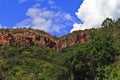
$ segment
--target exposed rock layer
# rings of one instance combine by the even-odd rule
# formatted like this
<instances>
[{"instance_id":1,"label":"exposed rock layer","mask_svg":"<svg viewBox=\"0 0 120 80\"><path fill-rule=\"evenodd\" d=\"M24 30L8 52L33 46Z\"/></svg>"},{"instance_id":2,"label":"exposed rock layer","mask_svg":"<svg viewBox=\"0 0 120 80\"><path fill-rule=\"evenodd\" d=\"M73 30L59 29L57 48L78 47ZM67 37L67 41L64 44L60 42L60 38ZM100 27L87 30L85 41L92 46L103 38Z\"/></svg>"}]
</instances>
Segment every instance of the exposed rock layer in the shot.
<instances>
[{"instance_id":1,"label":"exposed rock layer","mask_svg":"<svg viewBox=\"0 0 120 80\"><path fill-rule=\"evenodd\" d=\"M90 38L90 34L87 30L83 31L74 31L74 32L69 34L69 35L64 36L60 38L58 38L49 34L45 32L40 30L26 29L9 29L11 30L5 29L0 29L0 43L1 47L3 45L9 45L13 44L13 43L17 45L17 44L24 45L32 45L37 44L51 48L55 50L59 50L68 46L71 46L78 43L83 43L87 42Z\"/></svg>"}]
</instances>

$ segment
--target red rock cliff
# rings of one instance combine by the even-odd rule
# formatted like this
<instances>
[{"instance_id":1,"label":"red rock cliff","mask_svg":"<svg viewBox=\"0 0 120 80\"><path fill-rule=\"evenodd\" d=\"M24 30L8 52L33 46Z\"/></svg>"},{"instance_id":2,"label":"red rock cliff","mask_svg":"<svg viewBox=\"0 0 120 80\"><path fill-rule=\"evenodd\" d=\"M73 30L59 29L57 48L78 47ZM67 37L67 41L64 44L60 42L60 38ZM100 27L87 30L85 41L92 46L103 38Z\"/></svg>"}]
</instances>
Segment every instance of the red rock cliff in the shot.
<instances>
[{"instance_id":1,"label":"red rock cliff","mask_svg":"<svg viewBox=\"0 0 120 80\"><path fill-rule=\"evenodd\" d=\"M75 31L72 33L63 37L59 38L59 39L45 32L40 30L26 29L12 29L8 30L2 29L0 31L0 43L1 47L3 45L11 45L13 43L17 45L17 44L26 45L32 45L37 44L51 48L55 50L59 50L68 46L71 46L78 43L83 43L87 42L90 38L90 33L87 31Z\"/></svg>"}]
</instances>

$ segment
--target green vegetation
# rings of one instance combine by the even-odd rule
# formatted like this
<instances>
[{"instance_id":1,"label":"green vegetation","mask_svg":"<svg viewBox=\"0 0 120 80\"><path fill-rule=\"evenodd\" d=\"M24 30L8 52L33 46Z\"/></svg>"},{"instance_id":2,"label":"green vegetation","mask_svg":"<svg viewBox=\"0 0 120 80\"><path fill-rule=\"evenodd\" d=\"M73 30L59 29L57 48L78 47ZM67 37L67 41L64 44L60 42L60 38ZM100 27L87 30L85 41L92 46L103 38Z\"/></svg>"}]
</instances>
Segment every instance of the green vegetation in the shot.
<instances>
[{"instance_id":1,"label":"green vegetation","mask_svg":"<svg viewBox=\"0 0 120 80\"><path fill-rule=\"evenodd\" d=\"M65 48L58 52L54 51L50 49L36 44L31 46L24 45L24 46L19 45L5 46L0 46L0 80L120 80L120 67L119 63L120 63L119 57L120 53L120 19L113 21L112 19L108 18L107 19L103 21L102 26L104 26L100 29L93 29L89 30L89 31L91 35L91 40L83 44L77 44L71 47L69 47Z\"/></svg>"}]
</instances>

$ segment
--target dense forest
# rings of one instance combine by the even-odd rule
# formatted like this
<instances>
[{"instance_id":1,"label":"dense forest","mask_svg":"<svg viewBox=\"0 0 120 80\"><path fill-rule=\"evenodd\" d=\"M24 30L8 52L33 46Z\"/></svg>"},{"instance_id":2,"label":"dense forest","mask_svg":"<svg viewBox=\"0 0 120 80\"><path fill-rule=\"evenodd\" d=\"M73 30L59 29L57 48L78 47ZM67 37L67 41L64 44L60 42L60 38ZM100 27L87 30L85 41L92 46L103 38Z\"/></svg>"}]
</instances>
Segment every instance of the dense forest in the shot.
<instances>
[{"instance_id":1,"label":"dense forest","mask_svg":"<svg viewBox=\"0 0 120 80\"><path fill-rule=\"evenodd\" d=\"M120 31L120 18L119 18L115 21L109 18L106 18L101 25L102 27L103 28L95 29L91 29L89 30L91 37L91 38L88 42L84 43L79 43L74 45L70 47L69 46L58 51L36 44L32 45L23 45L25 46L17 45L6 45L0 46L0 80L120 80Z\"/></svg>"}]
</instances>

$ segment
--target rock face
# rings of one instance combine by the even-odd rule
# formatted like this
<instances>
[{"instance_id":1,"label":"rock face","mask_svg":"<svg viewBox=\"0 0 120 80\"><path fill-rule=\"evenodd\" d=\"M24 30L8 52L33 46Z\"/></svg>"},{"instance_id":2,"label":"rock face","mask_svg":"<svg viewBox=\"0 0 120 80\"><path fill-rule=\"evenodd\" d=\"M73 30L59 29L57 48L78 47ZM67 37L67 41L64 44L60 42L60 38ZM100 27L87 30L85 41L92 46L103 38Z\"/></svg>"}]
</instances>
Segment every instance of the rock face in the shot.
<instances>
[{"instance_id":1,"label":"rock face","mask_svg":"<svg viewBox=\"0 0 120 80\"><path fill-rule=\"evenodd\" d=\"M10 45L11 44L13 39L11 34L7 33L7 34L2 35L4 36L0 36L0 45Z\"/></svg>"},{"instance_id":2,"label":"rock face","mask_svg":"<svg viewBox=\"0 0 120 80\"><path fill-rule=\"evenodd\" d=\"M45 32L40 30L26 29L12 29L8 30L4 29L1 29L0 32L0 43L1 47L3 45L9 45L14 44L19 45L17 44L24 45L32 45L37 44L51 48L54 50L59 50L66 47L71 46L78 43L84 43L88 41L89 41L90 37L90 33L87 31L75 31L72 33L68 35L64 36L60 38L55 38L55 36L53 36Z\"/></svg>"}]
</instances>

